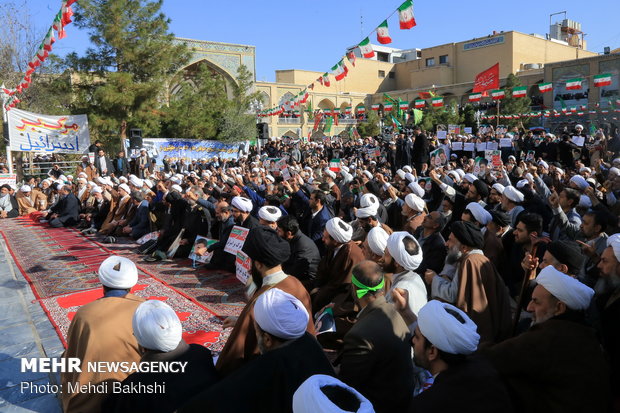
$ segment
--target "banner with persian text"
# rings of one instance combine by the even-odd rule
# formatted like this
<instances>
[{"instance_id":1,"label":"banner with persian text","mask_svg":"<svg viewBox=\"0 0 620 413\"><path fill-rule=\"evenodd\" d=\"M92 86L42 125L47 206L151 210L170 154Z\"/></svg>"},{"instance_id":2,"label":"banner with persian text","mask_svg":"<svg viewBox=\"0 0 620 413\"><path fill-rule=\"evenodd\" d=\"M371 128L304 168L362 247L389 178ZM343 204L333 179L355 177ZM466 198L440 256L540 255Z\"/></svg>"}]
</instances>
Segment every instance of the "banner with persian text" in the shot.
<instances>
[{"instance_id":1,"label":"banner with persian text","mask_svg":"<svg viewBox=\"0 0 620 413\"><path fill-rule=\"evenodd\" d=\"M173 160L182 159L188 160L205 158L209 160L213 158L231 159L240 157L248 153L249 145L248 141L229 143L207 140L202 141L185 139L142 139L142 146L148 153L151 158L156 160L159 165L164 158Z\"/></svg>"},{"instance_id":2,"label":"banner with persian text","mask_svg":"<svg viewBox=\"0 0 620 413\"><path fill-rule=\"evenodd\" d=\"M8 123L10 146L10 151L81 154L87 152L90 142L87 115L48 116L17 109L13 109L8 112Z\"/></svg>"}]
</instances>

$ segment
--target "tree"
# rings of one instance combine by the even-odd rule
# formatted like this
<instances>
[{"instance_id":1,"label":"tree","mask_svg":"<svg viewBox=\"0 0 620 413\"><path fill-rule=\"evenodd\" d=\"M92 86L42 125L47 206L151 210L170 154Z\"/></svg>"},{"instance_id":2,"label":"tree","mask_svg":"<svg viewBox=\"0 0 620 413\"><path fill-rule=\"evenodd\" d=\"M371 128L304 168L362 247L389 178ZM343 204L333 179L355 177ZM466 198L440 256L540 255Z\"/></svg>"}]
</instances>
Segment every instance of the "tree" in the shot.
<instances>
[{"instance_id":1,"label":"tree","mask_svg":"<svg viewBox=\"0 0 620 413\"><path fill-rule=\"evenodd\" d=\"M375 136L379 136L381 132L379 128L379 117L375 111L370 111L367 115L365 121L357 125L357 130L361 137Z\"/></svg>"},{"instance_id":2,"label":"tree","mask_svg":"<svg viewBox=\"0 0 620 413\"><path fill-rule=\"evenodd\" d=\"M472 104L468 103L461 110L461 120L464 125L473 128L472 130L475 131L477 130L477 124L476 120L475 115L476 110Z\"/></svg>"},{"instance_id":3,"label":"tree","mask_svg":"<svg viewBox=\"0 0 620 413\"><path fill-rule=\"evenodd\" d=\"M165 98L168 81L189 59L189 53L185 45L175 42L173 34L168 31L169 19L161 12L162 0L81 0L77 5L75 19L77 25L88 30L93 47L88 48L85 55L81 57L74 53L67 56L66 65L79 72L77 110L89 113L89 122L96 136L104 140L120 135L122 139L127 138L127 129L131 127L141 128L145 136L158 136L163 113L159 110Z\"/></svg>"},{"instance_id":4,"label":"tree","mask_svg":"<svg viewBox=\"0 0 620 413\"><path fill-rule=\"evenodd\" d=\"M454 124L460 124L461 119L458 112L456 101L451 101L447 104L438 108L431 106L425 110L423 119L420 126L425 130L430 131L435 129L437 125L441 124L445 125Z\"/></svg>"},{"instance_id":5,"label":"tree","mask_svg":"<svg viewBox=\"0 0 620 413\"><path fill-rule=\"evenodd\" d=\"M252 74L243 64L238 68L237 83L232 86L233 98L226 107L222 117L220 132L218 135L218 140L227 141L237 141L255 138L257 135L255 115L250 112L252 102L262 99L259 91L251 92L253 85Z\"/></svg>"},{"instance_id":6,"label":"tree","mask_svg":"<svg viewBox=\"0 0 620 413\"><path fill-rule=\"evenodd\" d=\"M500 113L510 115L530 112L531 99L528 97L518 97L516 98L512 96L512 89L522 85L518 77L511 73L507 78L505 87L505 98L500 101ZM517 126L523 124L525 127L529 122L529 118L524 119L502 120L500 122L508 125L506 126Z\"/></svg>"}]
</instances>

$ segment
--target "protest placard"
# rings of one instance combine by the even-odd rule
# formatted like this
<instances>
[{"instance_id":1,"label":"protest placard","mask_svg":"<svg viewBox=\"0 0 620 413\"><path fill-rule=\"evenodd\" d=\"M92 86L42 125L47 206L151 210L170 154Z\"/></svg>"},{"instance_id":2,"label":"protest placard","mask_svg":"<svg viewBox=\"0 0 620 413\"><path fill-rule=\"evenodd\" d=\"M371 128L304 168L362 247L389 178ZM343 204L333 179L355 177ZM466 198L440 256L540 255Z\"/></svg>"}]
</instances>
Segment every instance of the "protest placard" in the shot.
<instances>
[{"instance_id":1,"label":"protest placard","mask_svg":"<svg viewBox=\"0 0 620 413\"><path fill-rule=\"evenodd\" d=\"M585 142L585 137L581 136L573 136L571 139L572 142L576 145L580 147L583 147Z\"/></svg>"},{"instance_id":2,"label":"protest placard","mask_svg":"<svg viewBox=\"0 0 620 413\"><path fill-rule=\"evenodd\" d=\"M512 147L512 139L510 138L500 138L500 148L508 148Z\"/></svg>"},{"instance_id":3,"label":"protest placard","mask_svg":"<svg viewBox=\"0 0 620 413\"><path fill-rule=\"evenodd\" d=\"M429 153L431 154L430 155L430 162L431 166L437 167L446 165L448 160L445 152L443 148L439 148Z\"/></svg>"},{"instance_id":4,"label":"protest placard","mask_svg":"<svg viewBox=\"0 0 620 413\"><path fill-rule=\"evenodd\" d=\"M0 174L0 185L6 185L4 184L12 185L16 185L16 174Z\"/></svg>"},{"instance_id":5,"label":"protest placard","mask_svg":"<svg viewBox=\"0 0 620 413\"><path fill-rule=\"evenodd\" d=\"M475 151L475 143L471 142L466 142L465 144L464 142L463 149L464 151L468 151L472 152Z\"/></svg>"},{"instance_id":6,"label":"protest placard","mask_svg":"<svg viewBox=\"0 0 620 413\"><path fill-rule=\"evenodd\" d=\"M251 271L251 264L252 262L248 255L242 251L238 251L236 255L235 266L236 273L236 277L243 285L247 285L250 279Z\"/></svg>"},{"instance_id":7,"label":"protest placard","mask_svg":"<svg viewBox=\"0 0 620 413\"><path fill-rule=\"evenodd\" d=\"M209 263L213 255L213 253L206 250L211 245L217 242L216 240L207 238L202 236L197 236L191 251L188 257L195 262L204 263Z\"/></svg>"},{"instance_id":8,"label":"protest placard","mask_svg":"<svg viewBox=\"0 0 620 413\"><path fill-rule=\"evenodd\" d=\"M446 139L447 137L447 131L443 130L438 130L437 133L437 138L440 139Z\"/></svg>"},{"instance_id":9,"label":"protest placard","mask_svg":"<svg viewBox=\"0 0 620 413\"><path fill-rule=\"evenodd\" d=\"M223 251L236 255L239 250L240 251L243 246L249 232L249 229L235 225L231 231L227 242Z\"/></svg>"}]
</instances>

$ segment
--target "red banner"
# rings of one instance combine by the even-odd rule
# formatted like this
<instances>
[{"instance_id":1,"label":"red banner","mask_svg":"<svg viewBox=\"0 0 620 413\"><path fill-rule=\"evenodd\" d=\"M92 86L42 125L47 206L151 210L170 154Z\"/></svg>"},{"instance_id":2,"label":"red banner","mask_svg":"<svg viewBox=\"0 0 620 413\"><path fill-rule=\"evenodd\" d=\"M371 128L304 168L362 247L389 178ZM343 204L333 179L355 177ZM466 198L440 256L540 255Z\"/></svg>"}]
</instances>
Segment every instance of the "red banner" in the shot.
<instances>
[{"instance_id":1,"label":"red banner","mask_svg":"<svg viewBox=\"0 0 620 413\"><path fill-rule=\"evenodd\" d=\"M474 82L473 93L478 92L482 92L488 90L495 89L499 89L499 63L496 63L495 65L488 69L482 72L477 75Z\"/></svg>"}]
</instances>

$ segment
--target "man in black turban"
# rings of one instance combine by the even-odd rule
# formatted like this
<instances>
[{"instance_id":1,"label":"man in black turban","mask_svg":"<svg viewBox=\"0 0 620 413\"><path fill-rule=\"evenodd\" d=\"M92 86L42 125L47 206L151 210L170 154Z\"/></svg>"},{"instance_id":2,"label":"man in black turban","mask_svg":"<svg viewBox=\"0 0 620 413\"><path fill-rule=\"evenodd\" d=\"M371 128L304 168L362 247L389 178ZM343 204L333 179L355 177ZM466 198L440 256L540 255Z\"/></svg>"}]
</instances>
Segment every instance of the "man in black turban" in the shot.
<instances>
[{"instance_id":1,"label":"man in black turban","mask_svg":"<svg viewBox=\"0 0 620 413\"><path fill-rule=\"evenodd\" d=\"M289 243L279 237L273 229L263 226L257 226L249 231L241 251L237 258L237 275L240 275L240 264L244 261L246 254L251 261L251 277L246 285L249 300L239 317L229 317L224 322L224 328L234 327L218 359L216 367L222 375L227 375L234 371L259 354L253 311L254 304L260 295L272 288L277 288L298 298L304 305L309 314L313 314L310 297L306 289L297 278L288 275L283 272L281 264L289 258L290 250ZM314 324L311 316L308 322L307 331L314 334Z\"/></svg>"},{"instance_id":2,"label":"man in black turban","mask_svg":"<svg viewBox=\"0 0 620 413\"><path fill-rule=\"evenodd\" d=\"M446 271L440 276L428 269L425 274L425 281L430 285L432 298L437 298L450 303L464 311L477 325L481 343L489 344L498 342L508 337L511 329L511 318L509 296L507 289L494 264L483 254L482 249L484 242L483 235L479 229L469 222L457 221L451 225L451 233L446 243L449 251L445 262L453 264L453 271Z\"/></svg>"}]
</instances>

